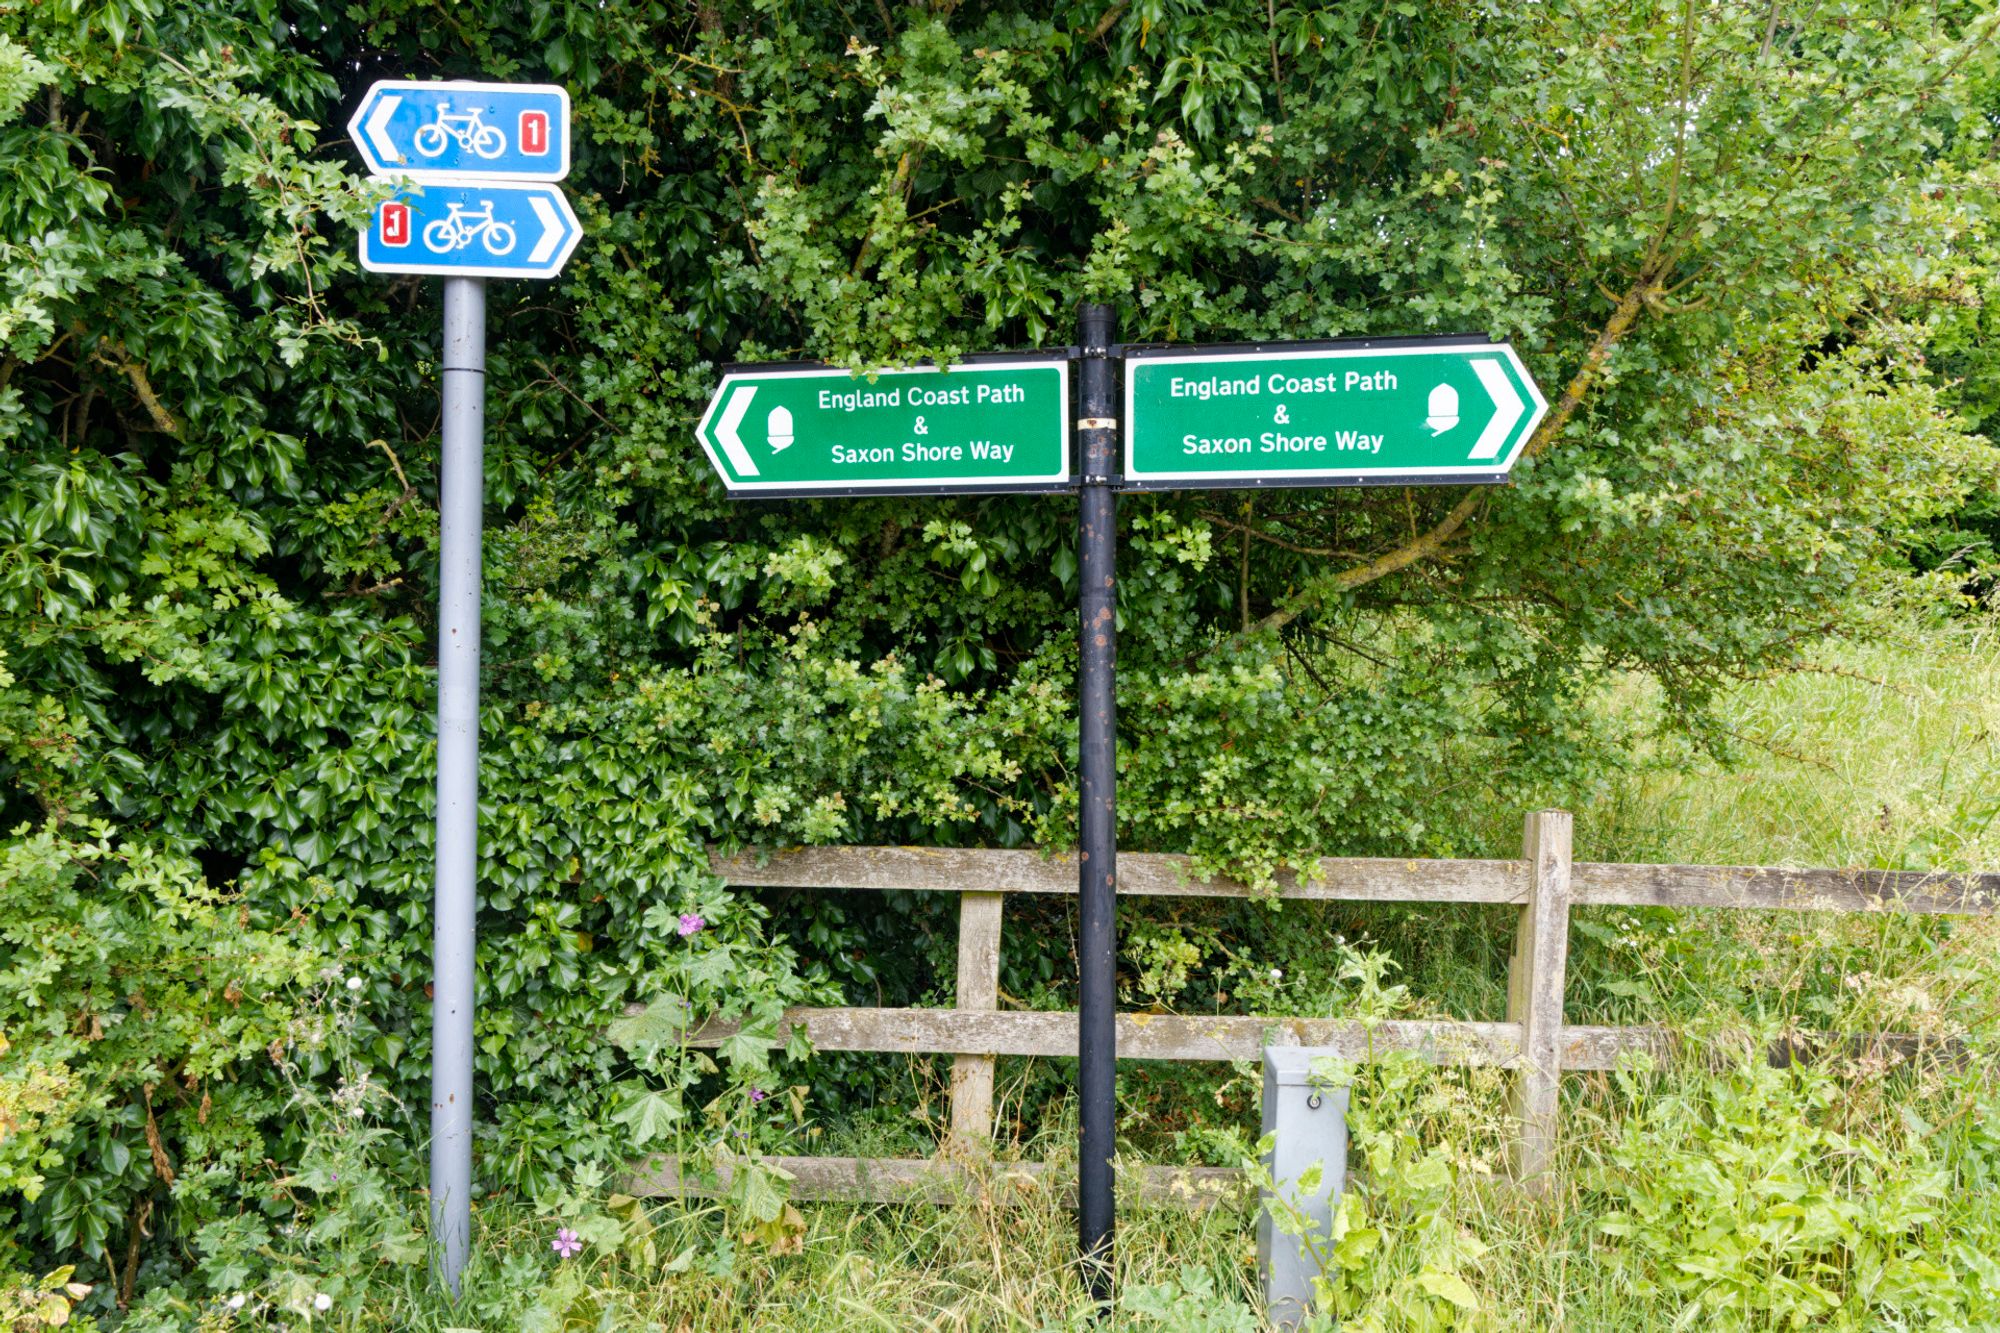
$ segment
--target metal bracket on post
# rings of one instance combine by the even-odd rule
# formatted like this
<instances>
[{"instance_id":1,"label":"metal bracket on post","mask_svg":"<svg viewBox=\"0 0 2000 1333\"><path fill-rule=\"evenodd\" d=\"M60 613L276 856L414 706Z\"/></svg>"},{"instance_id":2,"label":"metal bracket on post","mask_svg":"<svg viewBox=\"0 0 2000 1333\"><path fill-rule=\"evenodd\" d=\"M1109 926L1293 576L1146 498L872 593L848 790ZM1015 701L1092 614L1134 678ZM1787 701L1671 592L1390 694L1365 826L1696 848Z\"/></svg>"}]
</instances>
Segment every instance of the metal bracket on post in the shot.
<instances>
[{"instance_id":1,"label":"metal bracket on post","mask_svg":"<svg viewBox=\"0 0 2000 1333\"><path fill-rule=\"evenodd\" d=\"M1080 625L1079 908L1079 1242L1085 1280L1098 1302L1110 1301L1115 1210L1114 1185L1116 1051L1115 1027L1116 877L1115 770L1116 493L1111 484L1118 439L1110 352L1115 334L1115 311L1109 305L1085 304L1080 309L1079 421L1081 486L1079 516Z\"/></svg>"},{"instance_id":2,"label":"metal bracket on post","mask_svg":"<svg viewBox=\"0 0 2000 1333\"><path fill-rule=\"evenodd\" d=\"M479 278L452 278L445 281L440 504L437 749L430 1205L434 1259L441 1279L456 1296L469 1251L473 1103L473 1030L475 981L481 558L483 531L483 437L485 358L485 282Z\"/></svg>"}]
</instances>

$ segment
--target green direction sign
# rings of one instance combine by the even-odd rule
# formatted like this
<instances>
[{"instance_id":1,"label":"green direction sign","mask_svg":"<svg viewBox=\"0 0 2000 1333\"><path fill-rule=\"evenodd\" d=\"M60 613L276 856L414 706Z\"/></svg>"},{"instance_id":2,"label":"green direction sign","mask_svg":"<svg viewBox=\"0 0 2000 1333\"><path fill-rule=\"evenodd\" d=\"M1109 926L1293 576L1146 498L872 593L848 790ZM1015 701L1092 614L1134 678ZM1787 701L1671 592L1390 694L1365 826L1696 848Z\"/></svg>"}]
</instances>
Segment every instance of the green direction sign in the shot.
<instances>
[{"instance_id":1,"label":"green direction sign","mask_svg":"<svg viewBox=\"0 0 2000 1333\"><path fill-rule=\"evenodd\" d=\"M997 491L1055 491L1072 486L1068 444L1069 368L1066 358L980 357L950 367L891 369L866 378L818 365L737 366L726 373L698 428L698 439L730 492L742 497L826 494L940 494Z\"/></svg>"},{"instance_id":2,"label":"green direction sign","mask_svg":"<svg viewBox=\"0 0 2000 1333\"><path fill-rule=\"evenodd\" d=\"M1462 338L1173 349L1127 348L1125 365L1126 489L1503 482L1548 405L1510 345Z\"/></svg>"}]
</instances>

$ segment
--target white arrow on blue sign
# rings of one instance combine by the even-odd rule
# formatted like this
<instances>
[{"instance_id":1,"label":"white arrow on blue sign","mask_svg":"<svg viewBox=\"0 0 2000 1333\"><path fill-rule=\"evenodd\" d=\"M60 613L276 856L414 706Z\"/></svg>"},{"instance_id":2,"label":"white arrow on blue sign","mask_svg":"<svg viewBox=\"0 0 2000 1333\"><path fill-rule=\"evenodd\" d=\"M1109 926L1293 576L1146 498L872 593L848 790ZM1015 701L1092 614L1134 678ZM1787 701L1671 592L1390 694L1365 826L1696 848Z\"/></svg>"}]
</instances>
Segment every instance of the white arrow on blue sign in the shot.
<instances>
[{"instance_id":1,"label":"white arrow on blue sign","mask_svg":"<svg viewBox=\"0 0 2000 1333\"><path fill-rule=\"evenodd\" d=\"M379 81L369 89L347 126L372 174L429 179L503 178L526 181L558 181L567 175L570 164L570 101L561 86L472 82Z\"/></svg>"},{"instance_id":2,"label":"white arrow on blue sign","mask_svg":"<svg viewBox=\"0 0 2000 1333\"><path fill-rule=\"evenodd\" d=\"M360 264L369 271L468 277L549 278L559 271L581 238L581 228L560 188L549 184L519 184L501 181L466 181L422 184L407 183L395 196L379 204L360 243Z\"/></svg>"}]
</instances>

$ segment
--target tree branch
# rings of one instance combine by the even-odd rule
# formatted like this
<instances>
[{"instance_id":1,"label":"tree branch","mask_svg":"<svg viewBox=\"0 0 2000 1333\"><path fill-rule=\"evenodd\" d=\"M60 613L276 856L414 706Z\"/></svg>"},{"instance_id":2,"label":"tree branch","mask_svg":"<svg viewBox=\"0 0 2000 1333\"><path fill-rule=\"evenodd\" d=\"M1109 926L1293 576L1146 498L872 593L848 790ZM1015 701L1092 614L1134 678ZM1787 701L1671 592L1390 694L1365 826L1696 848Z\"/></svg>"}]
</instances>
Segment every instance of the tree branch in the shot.
<instances>
[{"instance_id":1,"label":"tree branch","mask_svg":"<svg viewBox=\"0 0 2000 1333\"><path fill-rule=\"evenodd\" d=\"M1328 546L1324 547L1309 546L1289 541L1227 518L1211 511L1201 511L1200 516L1212 524L1294 553L1321 558L1336 557L1351 559L1358 558L1360 553Z\"/></svg>"},{"instance_id":2,"label":"tree branch","mask_svg":"<svg viewBox=\"0 0 2000 1333\"><path fill-rule=\"evenodd\" d=\"M888 194L899 200L907 210L908 196L912 187L915 163L913 156L922 152L919 146L907 149L899 156ZM873 252L876 237L884 226L883 217L884 206L878 205L873 223L865 236L853 263L850 276L859 277ZM909 220L906 213L905 222Z\"/></svg>"},{"instance_id":3,"label":"tree branch","mask_svg":"<svg viewBox=\"0 0 2000 1333\"><path fill-rule=\"evenodd\" d=\"M1432 528L1401 547L1312 584L1258 622L1258 630L1278 630L1331 595L1344 593L1393 574L1419 561L1432 557L1478 509L1485 496L1482 489L1474 489ZM1544 451L1563 431L1617 345L1649 302L1658 298L1658 278L1648 270L1643 272L1623 297L1550 412L1522 452L1523 459Z\"/></svg>"},{"instance_id":4,"label":"tree branch","mask_svg":"<svg viewBox=\"0 0 2000 1333\"><path fill-rule=\"evenodd\" d=\"M1251 625L1251 618L1249 598L1250 570L1250 539L1252 534L1248 521L1253 515L1255 495L1253 491L1243 502L1243 514L1246 521L1241 527L1241 536L1239 556L1238 587L1239 618L1242 631L1247 632Z\"/></svg>"},{"instance_id":5,"label":"tree branch","mask_svg":"<svg viewBox=\"0 0 2000 1333\"><path fill-rule=\"evenodd\" d=\"M99 337L95 357L100 363L124 373L130 382L137 397L159 432L178 438L183 434L181 424L163 404L151 384L143 365L131 356L123 343Z\"/></svg>"},{"instance_id":6,"label":"tree branch","mask_svg":"<svg viewBox=\"0 0 2000 1333\"><path fill-rule=\"evenodd\" d=\"M1780 19L1780 7L1779 0L1771 0L1764 36L1758 52L1759 63L1768 56L1772 48Z\"/></svg>"},{"instance_id":7,"label":"tree branch","mask_svg":"<svg viewBox=\"0 0 2000 1333\"><path fill-rule=\"evenodd\" d=\"M1642 271L1658 271L1661 253L1676 219L1685 161L1686 140L1692 97L1694 37L1694 0L1684 0L1680 84L1672 166L1661 224L1650 243Z\"/></svg>"},{"instance_id":8,"label":"tree branch","mask_svg":"<svg viewBox=\"0 0 2000 1333\"><path fill-rule=\"evenodd\" d=\"M1276 0L1267 0L1267 30L1271 63L1273 100L1277 113L1281 118L1284 113L1282 90L1283 77L1281 71L1276 24Z\"/></svg>"},{"instance_id":9,"label":"tree branch","mask_svg":"<svg viewBox=\"0 0 2000 1333\"><path fill-rule=\"evenodd\" d=\"M404 581L401 577L396 577L375 584L366 588L354 587L342 590L329 591L326 596L330 598L362 598L383 595L401 586Z\"/></svg>"},{"instance_id":10,"label":"tree branch","mask_svg":"<svg viewBox=\"0 0 2000 1333\"><path fill-rule=\"evenodd\" d=\"M1292 599L1289 605L1275 610L1258 622L1258 630L1273 630L1281 628L1328 596L1346 592L1388 576L1432 555L1469 519L1486 497L1482 491L1474 489L1433 528L1410 542L1362 565L1352 567L1311 586Z\"/></svg>"},{"instance_id":11,"label":"tree branch","mask_svg":"<svg viewBox=\"0 0 2000 1333\"><path fill-rule=\"evenodd\" d=\"M1560 395L1550 415L1537 430L1524 449L1524 457L1532 457L1540 453L1559 435L1583 400L1615 348L1649 302L1656 298L1659 288L1657 275L1643 271L1634 284L1620 300L1579 368Z\"/></svg>"},{"instance_id":12,"label":"tree branch","mask_svg":"<svg viewBox=\"0 0 2000 1333\"><path fill-rule=\"evenodd\" d=\"M1281 217L1296 224L1303 225L1304 220L1300 214L1285 207L1281 204L1268 196L1260 195L1252 197L1254 202Z\"/></svg>"}]
</instances>

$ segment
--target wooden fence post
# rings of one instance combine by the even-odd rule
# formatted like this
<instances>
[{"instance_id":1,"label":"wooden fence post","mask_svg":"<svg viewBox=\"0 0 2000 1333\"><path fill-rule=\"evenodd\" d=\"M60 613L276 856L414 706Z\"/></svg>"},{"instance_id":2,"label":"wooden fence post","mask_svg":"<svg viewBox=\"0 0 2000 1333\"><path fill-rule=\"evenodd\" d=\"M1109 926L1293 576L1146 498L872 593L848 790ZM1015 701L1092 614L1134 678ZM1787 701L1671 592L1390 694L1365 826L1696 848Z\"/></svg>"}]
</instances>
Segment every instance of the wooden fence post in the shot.
<instances>
[{"instance_id":1,"label":"wooden fence post","mask_svg":"<svg viewBox=\"0 0 2000 1333\"><path fill-rule=\"evenodd\" d=\"M961 893L956 992L958 1010L988 1012L997 1009L1001 933L1004 893L966 891ZM989 1148L993 1129L993 1101L995 1058L991 1055L960 1055L955 1058L951 1080L951 1120L946 1153L956 1156L982 1153Z\"/></svg>"},{"instance_id":2,"label":"wooden fence post","mask_svg":"<svg viewBox=\"0 0 2000 1333\"><path fill-rule=\"evenodd\" d=\"M1554 1157L1560 1095L1563 1006L1571 896L1572 816L1564 810L1531 812L1526 818L1523 855L1529 866L1528 900L1520 908L1515 947L1509 967L1508 1020L1521 1027L1521 1054L1510 1104L1516 1135L1510 1151L1513 1177L1531 1190L1545 1189Z\"/></svg>"}]
</instances>

